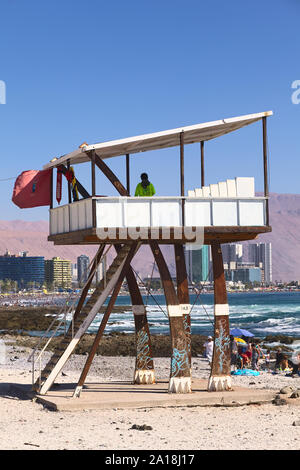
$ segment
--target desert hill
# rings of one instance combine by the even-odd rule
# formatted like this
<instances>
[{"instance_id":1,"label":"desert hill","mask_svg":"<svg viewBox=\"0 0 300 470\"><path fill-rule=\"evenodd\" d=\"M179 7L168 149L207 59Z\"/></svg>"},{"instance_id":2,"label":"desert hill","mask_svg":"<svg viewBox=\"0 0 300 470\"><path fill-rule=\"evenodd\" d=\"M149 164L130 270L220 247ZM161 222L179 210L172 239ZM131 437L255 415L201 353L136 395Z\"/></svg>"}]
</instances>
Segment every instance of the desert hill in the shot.
<instances>
[{"instance_id":1,"label":"desert hill","mask_svg":"<svg viewBox=\"0 0 300 470\"><path fill-rule=\"evenodd\" d=\"M272 233L264 235L258 237L257 242L271 242L273 255L273 280L282 280L287 281L300 279L300 194L281 194L271 193L270 198L270 223L273 229ZM58 255L64 259L68 259L75 263L78 255L85 254L92 257L97 247L89 246L56 246L51 242L47 242L48 230L48 221L29 222L20 220L7 221L3 220L0 223L0 254L4 254L7 250L14 254L24 251L33 256L44 256L46 260ZM153 263L152 255L148 247L142 247L134 260L133 266L143 277L151 274ZM173 250L170 246L164 246L163 250L168 260L173 275L174 265ZM114 254L111 250L109 258Z\"/></svg>"}]
</instances>

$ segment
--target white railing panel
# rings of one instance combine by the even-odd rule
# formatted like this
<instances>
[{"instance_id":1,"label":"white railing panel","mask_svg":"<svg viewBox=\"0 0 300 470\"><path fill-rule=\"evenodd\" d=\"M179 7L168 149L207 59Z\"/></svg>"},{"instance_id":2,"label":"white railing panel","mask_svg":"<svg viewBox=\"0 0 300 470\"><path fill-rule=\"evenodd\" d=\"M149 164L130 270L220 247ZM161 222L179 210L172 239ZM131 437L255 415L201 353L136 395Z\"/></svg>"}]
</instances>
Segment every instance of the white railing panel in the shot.
<instances>
[{"instance_id":1,"label":"white railing panel","mask_svg":"<svg viewBox=\"0 0 300 470\"><path fill-rule=\"evenodd\" d=\"M51 209L49 210L50 224L50 235L53 235L58 233L57 215L57 211Z\"/></svg>"},{"instance_id":2,"label":"white railing panel","mask_svg":"<svg viewBox=\"0 0 300 470\"><path fill-rule=\"evenodd\" d=\"M151 222L151 226L156 227L174 227L182 225L182 216L181 209L182 205L181 198L176 199L166 199L162 201L153 199L151 201L151 216L152 214Z\"/></svg>"},{"instance_id":3,"label":"white railing panel","mask_svg":"<svg viewBox=\"0 0 300 470\"><path fill-rule=\"evenodd\" d=\"M193 197L193 200L186 199L184 207L185 209L185 226L198 226L200 227L205 226L211 226L211 201L202 201Z\"/></svg>"},{"instance_id":4,"label":"white railing panel","mask_svg":"<svg viewBox=\"0 0 300 470\"><path fill-rule=\"evenodd\" d=\"M63 210L64 212L63 218L64 222L64 232L67 233L70 231L69 219L69 206L64 206Z\"/></svg>"},{"instance_id":5,"label":"white railing panel","mask_svg":"<svg viewBox=\"0 0 300 470\"><path fill-rule=\"evenodd\" d=\"M74 203L69 205L70 207L70 227L71 231L77 231L79 226L79 215L78 210L79 212L79 207L78 203Z\"/></svg>"},{"instance_id":6,"label":"white railing panel","mask_svg":"<svg viewBox=\"0 0 300 470\"><path fill-rule=\"evenodd\" d=\"M182 197L177 197L163 198L165 197L141 198L111 197L113 198L96 198L96 222L98 227L176 227L182 225ZM265 226L265 198L216 198L186 197L184 205L185 217L185 226ZM50 234L52 235L86 229L93 227L93 200L90 198L50 210Z\"/></svg>"},{"instance_id":7,"label":"white railing panel","mask_svg":"<svg viewBox=\"0 0 300 470\"><path fill-rule=\"evenodd\" d=\"M96 209L96 213L97 227L123 227L123 202L121 198L117 198L109 200L110 199L102 198L97 200Z\"/></svg>"},{"instance_id":8,"label":"white railing panel","mask_svg":"<svg viewBox=\"0 0 300 470\"><path fill-rule=\"evenodd\" d=\"M58 233L65 233L69 231L68 216L68 208L64 206L62 206L58 212Z\"/></svg>"},{"instance_id":9,"label":"white railing panel","mask_svg":"<svg viewBox=\"0 0 300 470\"><path fill-rule=\"evenodd\" d=\"M79 230L84 229L88 228L87 227L86 213L87 209L85 201L84 200L82 204L78 204L78 228Z\"/></svg>"},{"instance_id":10,"label":"white railing panel","mask_svg":"<svg viewBox=\"0 0 300 470\"><path fill-rule=\"evenodd\" d=\"M265 201L239 201L239 221L241 226L265 226Z\"/></svg>"},{"instance_id":11,"label":"white railing panel","mask_svg":"<svg viewBox=\"0 0 300 470\"><path fill-rule=\"evenodd\" d=\"M86 199L85 202L86 220L86 228L91 228L93 225L93 212L92 206L93 208L92 199Z\"/></svg>"},{"instance_id":12,"label":"white railing panel","mask_svg":"<svg viewBox=\"0 0 300 470\"><path fill-rule=\"evenodd\" d=\"M213 226L238 226L237 207L237 201L224 201L220 202L212 201L212 220Z\"/></svg>"},{"instance_id":13,"label":"white railing panel","mask_svg":"<svg viewBox=\"0 0 300 470\"><path fill-rule=\"evenodd\" d=\"M127 197L124 201L124 227L151 227L151 217L150 200L143 200L143 198L135 199L131 200Z\"/></svg>"}]
</instances>

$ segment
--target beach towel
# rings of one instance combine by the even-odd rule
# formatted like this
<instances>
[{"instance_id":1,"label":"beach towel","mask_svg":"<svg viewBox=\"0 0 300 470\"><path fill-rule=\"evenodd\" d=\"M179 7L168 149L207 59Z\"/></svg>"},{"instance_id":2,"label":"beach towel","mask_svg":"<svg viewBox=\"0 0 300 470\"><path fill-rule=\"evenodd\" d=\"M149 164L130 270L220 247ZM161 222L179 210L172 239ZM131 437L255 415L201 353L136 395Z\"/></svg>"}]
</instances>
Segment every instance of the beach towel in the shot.
<instances>
[{"instance_id":1,"label":"beach towel","mask_svg":"<svg viewBox=\"0 0 300 470\"><path fill-rule=\"evenodd\" d=\"M237 369L237 370L232 372L231 374L233 375L244 376L257 376L261 374L259 373L261 372L250 369Z\"/></svg>"}]
</instances>

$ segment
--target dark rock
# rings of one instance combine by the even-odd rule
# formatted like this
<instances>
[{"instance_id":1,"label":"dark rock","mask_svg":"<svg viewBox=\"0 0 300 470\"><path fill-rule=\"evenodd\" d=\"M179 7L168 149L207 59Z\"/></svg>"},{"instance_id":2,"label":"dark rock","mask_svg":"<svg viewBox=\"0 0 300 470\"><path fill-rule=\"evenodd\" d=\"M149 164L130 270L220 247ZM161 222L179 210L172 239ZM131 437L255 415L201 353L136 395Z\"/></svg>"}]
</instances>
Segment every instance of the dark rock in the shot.
<instances>
[{"instance_id":1,"label":"dark rock","mask_svg":"<svg viewBox=\"0 0 300 470\"><path fill-rule=\"evenodd\" d=\"M129 429L141 430L140 431L152 430L154 429L150 426L143 424L145 425L139 425L135 424Z\"/></svg>"},{"instance_id":2,"label":"dark rock","mask_svg":"<svg viewBox=\"0 0 300 470\"><path fill-rule=\"evenodd\" d=\"M269 335L264 338L264 342L279 342L282 344L292 344L293 342L296 338L284 335L276 334L278 335Z\"/></svg>"},{"instance_id":3,"label":"dark rock","mask_svg":"<svg viewBox=\"0 0 300 470\"><path fill-rule=\"evenodd\" d=\"M283 387L280 391L280 394L289 394L295 391L295 390L296 389L291 386L285 386L287 387Z\"/></svg>"},{"instance_id":4,"label":"dark rock","mask_svg":"<svg viewBox=\"0 0 300 470\"><path fill-rule=\"evenodd\" d=\"M272 403L277 406L280 406L287 405L287 401L284 399L279 398L281 399L279 399L275 398Z\"/></svg>"}]
</instances>

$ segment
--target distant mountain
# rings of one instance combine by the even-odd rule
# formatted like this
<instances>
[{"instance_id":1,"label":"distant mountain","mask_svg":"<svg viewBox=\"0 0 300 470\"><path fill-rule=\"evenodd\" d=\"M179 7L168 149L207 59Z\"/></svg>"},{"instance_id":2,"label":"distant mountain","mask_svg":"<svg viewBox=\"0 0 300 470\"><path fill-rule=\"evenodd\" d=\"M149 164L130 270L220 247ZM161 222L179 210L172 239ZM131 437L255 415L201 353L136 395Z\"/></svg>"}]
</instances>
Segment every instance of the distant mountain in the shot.
<instances>
[{"instance_id":1,"label":"distant mountain","mask_svg":"<svg viewBox=\"0 0 300 470\"><path fill-rule=\"evenodd\" d=\"M281 194L271 193L270 198L270 223L273 229L272 233L260 236L254 242L271 242L273 255L273 280L300 280L300 194ZM74 245L56 246L51 242L47 242L48 230L48 221L28 222L15 220L13 221L0 221L0 254L4 254L7 250L14 254L24 251L28 251L28 255L37 256L43 256L47 259L58 256L64 259L68 259L75 263L77 258L80 254L85 254L91 257L96 253L96 246L87 245L83 246ZM135 270L143 277L151 275L153 266L153 258L149 247L143 246L135 257L133 264ZM163 250L168 261L171 273L175 273L175 262L172 246L163 246ZM114 254L111 249L108 257L109 263Z\"/></svg>"},{"instance_id":2,"label":"distant mountain","mask_svg":"<svg viewBox=\"0 0 300 470\"><path fill-rule=\"evenodd\" d=\"M8 251L12 254L27 251L29 256L43 256L47 259L57 256L71 261L76 264L78 255L84 254L92 258L95 254L97 249L97 245L55 245L47 240L49 225L47 221L28 222L20 220L14 220L12 221L0 221L0 256ZM151 275L153 267L153 263L152 254L148 246L143 246L134 260L133 267L139 275L145 277L149 274ZM171 247L163 247L162 249L168 259L170 269L173 273L175 261L172 261L172 253L173 251ZM108 265L116 254L112 248L108 254Z\"/></svg>"},{"instance_id":3,"label":"distant mountain","mask_svg":"<svg viewBox=\"0 0 300 470\"><path fill-rule=\"evenodd\" d=\"M271 193L269 202L270 212L270 224L272 227L272 232L258 237L257 242L272 242L273 277L273 281L278 280L288 281L293 280L300 280L300 194L283 194Z\"/></svg>"}]
</instances>

